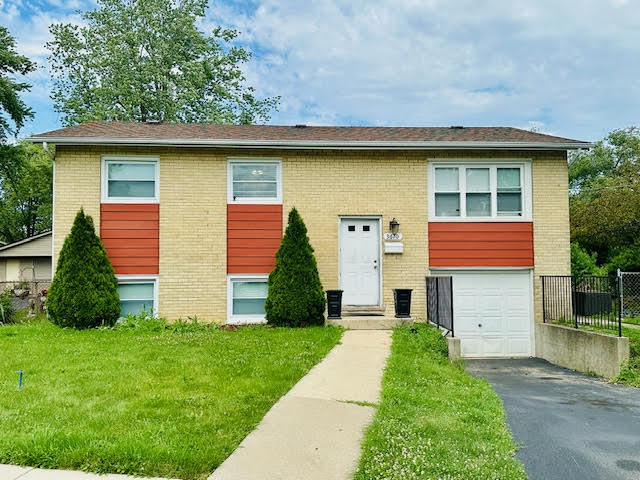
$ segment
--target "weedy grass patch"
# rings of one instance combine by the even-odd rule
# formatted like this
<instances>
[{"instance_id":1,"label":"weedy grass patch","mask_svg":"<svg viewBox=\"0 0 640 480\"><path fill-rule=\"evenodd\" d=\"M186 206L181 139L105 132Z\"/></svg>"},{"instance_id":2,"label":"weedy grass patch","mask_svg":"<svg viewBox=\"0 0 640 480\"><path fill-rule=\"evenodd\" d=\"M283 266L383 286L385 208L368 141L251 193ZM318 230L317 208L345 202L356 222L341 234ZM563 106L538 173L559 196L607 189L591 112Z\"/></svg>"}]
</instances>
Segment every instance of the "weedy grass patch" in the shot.
<instances>
[{"instance_id":1,"label":"weedy grass patch","mask_svg":"<svg viewBox=\"0 0 640 480\"><path fill-rule=\"evenodd\" d=\"M189 322L169 328L149 321L145 326L78 330L64 329L46 322L0 326L0 426L0 463L140 475L199 479L206 478L258 424L268 409L339 341L341 329L320 327L300 329L245 327L232 331ZM18 392L16 370L24 370L24 387Z\"/></svg>"},{"instance_id":2,"label":"weedy grass patch","mask_svg":"<svg viewBox=\"0 0 640 480\"><path fill-rule=\"evenodd\" d=\"M415 329L403 328L394 330L392 350L384 375L380 405L373 422L366 432L360 464L355 476L355 480L392 479L405 480L418 479L517 480L526 478L524 469L515 456L516 446L506 425L502 404L486 380L474 378L465 372L461 364L453 364L448 360L446 342L436 327L418 324Z\"/></svg>"}]
</instances>

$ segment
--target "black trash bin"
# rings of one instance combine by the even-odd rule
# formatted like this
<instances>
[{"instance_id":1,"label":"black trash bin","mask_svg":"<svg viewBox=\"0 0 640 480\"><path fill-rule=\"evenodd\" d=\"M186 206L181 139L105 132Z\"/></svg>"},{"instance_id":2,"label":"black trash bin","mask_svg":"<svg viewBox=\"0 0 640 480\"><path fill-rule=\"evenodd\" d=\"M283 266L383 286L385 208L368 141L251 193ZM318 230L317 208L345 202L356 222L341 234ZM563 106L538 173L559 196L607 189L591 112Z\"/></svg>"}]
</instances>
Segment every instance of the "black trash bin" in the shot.
<instances>
[{"instance_id":1,"label":"black trash bin","mask_svg":"<svg viewBox=\"0 0 640 480\"><path fill-rule=\"evenodd\" d=\"M341 318L341 308L342 296L343 290L326 290L327 298L327 314L328 318Z\"/></svg>"},{"instance_id":2,"label":"black trash bin","mask_svg":"<svg viewBox=\"0 0 640 480\"><path fill-rule=\"evenodd\" d=\"M412 289L393 289L394 294L395 314L395 318L406 318L410 317L411 299L411 295Z\"/></svg>"}]
</instances>

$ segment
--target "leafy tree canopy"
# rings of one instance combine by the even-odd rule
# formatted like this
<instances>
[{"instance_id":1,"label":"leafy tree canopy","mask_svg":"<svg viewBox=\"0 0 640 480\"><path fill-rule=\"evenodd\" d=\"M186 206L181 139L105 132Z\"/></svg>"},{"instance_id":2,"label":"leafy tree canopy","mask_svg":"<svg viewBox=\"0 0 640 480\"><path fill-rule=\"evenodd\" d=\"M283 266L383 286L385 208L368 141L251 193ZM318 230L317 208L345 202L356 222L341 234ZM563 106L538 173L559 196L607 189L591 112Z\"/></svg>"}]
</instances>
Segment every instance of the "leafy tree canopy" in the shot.
<instances>
[{"instance_id":1,"label":"leafy tree canopy","mask_svg":"<svg viewBox=\"0 0 640 480\"><path fill-rule=\"evenodd\" d=\"M0 240L11 243L42 232L51 229L52 205L52 158L41 146L27 143L20 143L16 145L0 144Z\"/></svg>"},{"instance_id":2,"label":"leafy tree canopy","mask_svg":"<svg viewBox=\"0 0 640 480\"><path fill-rule=\"evenodd\" d=\"M640 238L640 129L633 127L613 131L590 151L571 156L569 170L571 191L570 206L572 240L589 251L597 253L599 263L605 263L614 254L614 250L634 245Z\"/></svg>"},{"instance_id":3,"label":"leafy tree canopy","mask_svg":"<svg viewBox=\"0 0 640 480\"><path fill-rule=\"evenodd\" d=\"M15 135L24 124L25 120L33 116L32 110L26 106L20 97L20 93L30 89L30 85L11 78L16 75L25 75L36 69L35 65L26 57L18 54L15 49L16 45L14 39L5 27L0 26L0 142L4 142L9 136ZM10 127L13 122L14 128Z\"/></svg>"},{"instance_id":4,"label":"leafy tree canopy","mask_svg":"<svg viewBox=\"0 0 640 480\"><path fill-rule=\"evenodd\" d=\"M238 35L238 31L216 27L208 36L196 27L205 14L208 0L97 0L98 7L81 15L86 25L54 24L49 28L54 38L47 46L52 53L49 57L54 75L52 97L56 111L61 112L63 124L69 125L90 120L146 121L151 120L193 123L239 123L244 124L267 121L272 110L278 106L279 98L257 99L251 86L247 86L241 66L251 58L250 51L232 44Z\"/></svg>"}]
</instances>

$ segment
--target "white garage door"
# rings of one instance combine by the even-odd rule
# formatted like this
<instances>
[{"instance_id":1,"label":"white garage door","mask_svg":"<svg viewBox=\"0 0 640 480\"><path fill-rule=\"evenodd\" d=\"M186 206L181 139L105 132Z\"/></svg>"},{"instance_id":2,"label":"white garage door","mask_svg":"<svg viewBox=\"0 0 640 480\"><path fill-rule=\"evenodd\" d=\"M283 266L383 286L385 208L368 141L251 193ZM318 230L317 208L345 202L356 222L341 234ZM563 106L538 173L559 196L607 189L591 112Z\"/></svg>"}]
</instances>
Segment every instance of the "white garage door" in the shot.
<instances>
[{"instance_id":1,"label":"white garage door","mask_svg":"<svg viewBox=\"0 0 640 480\"><path fill-rule=\"evenodd\" d=\"M454 301L454 332L456 337L460 337L462 355L469 357L491 357L532 356L531 282L530 271L492 272L453 273Z\"/></svg>"}]
</instances>

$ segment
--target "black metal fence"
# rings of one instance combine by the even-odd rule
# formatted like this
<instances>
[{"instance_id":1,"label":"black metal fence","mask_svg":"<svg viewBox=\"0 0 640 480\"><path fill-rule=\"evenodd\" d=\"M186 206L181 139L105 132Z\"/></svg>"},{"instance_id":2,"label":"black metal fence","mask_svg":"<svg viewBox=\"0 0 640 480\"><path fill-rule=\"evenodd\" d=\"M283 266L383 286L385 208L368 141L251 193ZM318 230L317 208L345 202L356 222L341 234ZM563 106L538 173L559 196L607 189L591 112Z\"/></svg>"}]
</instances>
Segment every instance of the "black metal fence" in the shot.
<instances>
[{"instance_id":1,"label":"black metal fence","mask_svg":"<svg viewBox=\"0 0 640 480\"><path fill-rule=\"evenodd\" d=\"M617 330L618 336L622 336L621 323L621 287L620 278L615 276L542 276L543 322L564 324L576 327L589 326L613 330Z\"/></svg>"},{"instance_id":2,"label":"black metal fence","mask_svg":"<svg viewBox=\"0 0 640 480\"><path fill-rule=\"evenodd\" d=\"M450 332L453 337L454 333L453 296L453 278L450 276L428 276L426 279L426 288L427 296L426 300L427 316L430 322Z\"/></svg>"}]
</instances>

